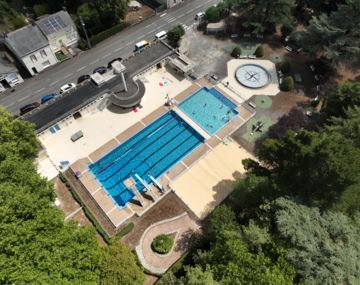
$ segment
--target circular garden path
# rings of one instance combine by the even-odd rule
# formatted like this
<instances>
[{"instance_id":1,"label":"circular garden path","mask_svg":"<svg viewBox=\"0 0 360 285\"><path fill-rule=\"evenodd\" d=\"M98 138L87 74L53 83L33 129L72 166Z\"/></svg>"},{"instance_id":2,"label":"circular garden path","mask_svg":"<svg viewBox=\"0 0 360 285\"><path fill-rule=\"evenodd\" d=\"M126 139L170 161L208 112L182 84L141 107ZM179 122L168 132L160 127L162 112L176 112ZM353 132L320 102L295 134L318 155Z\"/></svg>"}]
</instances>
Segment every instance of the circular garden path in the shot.
<instances>
[{"instance_id":1,"label":"circular garden path","mask_svg":"<svg viewBox=\"0 0 360 285\"><path fill-rule=\"evenodd\" d=\"M142 265L148 270L156 274L164 274L170 266L174 263L187 251L191 237L199 228L199 226L185 211L183 214L169 219L160 221L148 227L144 232L140 240L139 244L136 248L136 252ZM151 247L154 238L161 234L175 234L173 249L168 254L162 255L154 252Z\"/></svg>"}]
</instances>

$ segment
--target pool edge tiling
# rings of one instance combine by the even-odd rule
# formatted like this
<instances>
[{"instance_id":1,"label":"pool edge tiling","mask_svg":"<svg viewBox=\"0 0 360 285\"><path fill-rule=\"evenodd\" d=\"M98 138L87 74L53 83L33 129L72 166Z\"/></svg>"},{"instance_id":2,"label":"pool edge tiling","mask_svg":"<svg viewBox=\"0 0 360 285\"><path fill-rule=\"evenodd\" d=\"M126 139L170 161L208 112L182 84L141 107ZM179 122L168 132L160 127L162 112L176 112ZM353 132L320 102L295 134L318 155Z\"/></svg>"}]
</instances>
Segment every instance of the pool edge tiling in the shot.
<instances>
[{"instance_id":1,"label":"pool edge tiling","mask_svg":"<svg viewBox=\"0 0 360 285\"><path fill-rule=\"evenodd\" d=\"M188 116L193 121L211 136L215 135L232 120L240 114L236 109L238 106L231 100L214 87L210 88L205 86L198 90L179 104L178 108Z\"/></svg>"},{"instance_id":2,"label":"pool edge tiling","mask_svg":"<svg viewBox=\"0 0 360 285\"><path fill-rule=\"evenodd\" d=\"M151 180L149 174L157 179L192 152L198 147L204 143L204 138L178 115L175 111L170 110L153 122L145 127L122 143L104 155L95 162L88 166L91 173L116 203L120 207L125 206L135 195L132 191L126 188L122 182L129 177L134 177L136 184L136 188L142 191L144 187L140 180L135 177L137 173L146 183L151 184Z\"/></svg>"}]
</instances>

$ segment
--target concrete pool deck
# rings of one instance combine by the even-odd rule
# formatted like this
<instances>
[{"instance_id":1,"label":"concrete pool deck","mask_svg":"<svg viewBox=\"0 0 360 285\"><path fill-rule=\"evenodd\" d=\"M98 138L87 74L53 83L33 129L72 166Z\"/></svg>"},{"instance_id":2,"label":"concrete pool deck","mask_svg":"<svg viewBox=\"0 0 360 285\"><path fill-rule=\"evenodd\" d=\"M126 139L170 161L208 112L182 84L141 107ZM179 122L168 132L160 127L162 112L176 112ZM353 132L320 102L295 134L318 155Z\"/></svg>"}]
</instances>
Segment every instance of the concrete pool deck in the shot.
<instances>
[{"instance_id":1,"label":"concrete pool deck","mask_svg":"<svg viewBox=\"0 0 360 285\"><path fill-rule=\"evenodd\" d=\"M234 184L236 179L246 172L242 164L242 160L248 158L255 159L252 155L235 142L228 140L228 141L217 145L213 150L203 157L182 175L174 181L171 185L175 192L188 206L198 218L202 219L229 195L234 188Z\"/></svg>"},{"instance_id":2,"label":"concrete pool deck","mask_svg":"<svg viewBox=\"0 0 360 285\"><path fill-rule=\"evenodd\" d=\"M185 79L179 80L165 70L159 70L143 76L145 83L150 85L142 103L143 107L136 112L121 114L114 114L107 110L100 111L95 107L81 118L61 127L61 131L54 136L50 134L43 135L42 143L50 153L57 148L58 152L54 159L58 159L66 155L71 162L70 170L77 178L77 183L81 189L81 194L99 209L102 223L107 223L106 228L116 229L133 216L142 216L154 205L171 191L175 181L189 172L201 161L211 154L212 150L217 149L216 153L220 153L223 145L229 135L235 131L254 115L251 109L234 98L227 93L215 87L220 92L237 106L238 115L215 134L210 137L189 117L185 120L204 136L205 142L172 167L162 176L158 180L165 190L162 194L154 185L150 185L154 194L140 193L123 208L119 207L112 198L89 171L88 166L156 120L170 109L177 111L176 103L172 109L164 106L166 93L171 92L170 97L175 98L176 102L180 103L204 86L213 87L205 80L193 84ZM187 205L199 218L203 218L202 212L207 212L200 207L208 207L209 203L219 203L231 190L225 189L219 201L213 202L207 194L205 205L198 205L198 201L194 203L188 201L187 194L180 189L179 197L184 197L184 201ZM86 126L84 130L84 137L77 142L71 143L68 135L77 130L81 126ZM229 173L218 173L222 179L229 179ZM65 146L65 150L58 148L61 143L71 145ZM229 166L231 169L235 167L242 167L240 160L239 164ZM105 128L106 132L99 132L100 124ZM56 146L48 144L57 138ZM88 140L96 140L97 148ZM122 119L114 120L115 116ZM239 154L235 152L230 157ZM177 88L170 90L170 86ZM208 179L213 183L214 179ZM68 146L73 149L67 150Z\"/></svg>"}]
</instances>

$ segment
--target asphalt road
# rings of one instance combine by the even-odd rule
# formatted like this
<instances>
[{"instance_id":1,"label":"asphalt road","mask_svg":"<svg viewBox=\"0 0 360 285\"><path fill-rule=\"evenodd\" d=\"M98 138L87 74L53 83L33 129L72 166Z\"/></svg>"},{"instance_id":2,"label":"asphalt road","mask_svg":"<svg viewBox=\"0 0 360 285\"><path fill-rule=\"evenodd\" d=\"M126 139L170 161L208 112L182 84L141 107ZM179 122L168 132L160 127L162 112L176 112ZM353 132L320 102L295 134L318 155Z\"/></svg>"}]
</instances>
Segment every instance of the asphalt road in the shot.
<instances>
[{"instance_id":1,"label":"asphalt road","mask_svg":"<svg viewBox=\"0 0 360 285\"><path fill-rule=\"evenodd\" d=\"M144 39L149 40L153 40L155 34L163 30L168 30L175 25L179 24L183 24L185 28L194 24L194 17L196 13L206 10L206 8L219 2L219 0L185 0L185 2L127 29L101 43L89 50L71 59L52 67L36 76L27 80L21 85L15 87L15 92L0 95L0 104L4 105L8 110L14 113L18 113L19 107L35 101L40 101L41 97L52 92L58 92L60 86L66 83L72 82L76 83L78 76L85 74L91 74L94 69L99 66L106 66L109 61L117 57L126 57L132 53L135 43Z\"/></svg>"}]
</instances>

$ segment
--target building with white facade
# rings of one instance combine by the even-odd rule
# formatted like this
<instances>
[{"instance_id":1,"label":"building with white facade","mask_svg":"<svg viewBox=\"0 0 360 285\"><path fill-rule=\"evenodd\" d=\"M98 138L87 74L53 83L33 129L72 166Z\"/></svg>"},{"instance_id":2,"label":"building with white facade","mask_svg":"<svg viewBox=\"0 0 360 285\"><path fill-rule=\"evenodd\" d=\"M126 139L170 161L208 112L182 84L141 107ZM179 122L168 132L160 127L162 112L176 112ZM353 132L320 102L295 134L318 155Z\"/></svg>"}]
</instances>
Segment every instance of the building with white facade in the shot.
<instances>
[{"instance_id":1,"label":"building with white facade","mask_svg":"<svg viewBox=\"0 0 360 285\"><path fill-rule=\"evenodd\" d=\"M4 43L16 57L24 66L32 76L42 71L48 67L57 63L56 57L53 51L50 47L49 43L47 39L37 26L33 24L5 34Z\"/></svg>"},{"instance_id":2,"label":"building with white facade","mask_svg":"<svg viewBox=\"0 0 360 285\"><path fill-rule=\"evenodd\" d=\"M156 1L163 5L167 8L170 8L180 3L184 2L184 0L158 0Z\"/></svg>"},{"instance_id":3,"label":"building with white facade","mask_svg":"<svg viewBox=\"0 0 360 285\"><path fill-rule=\"evenodd\" d=\"M69 53L69 49L76 47L79 39L79 36L76 27L69 14L66 11L62 10L58 12L50 15L46 15L41 17L35 23L39 28L48 40L51 48L54 53L61 51L65 54Z\"/></svg>"}]
</instances>

